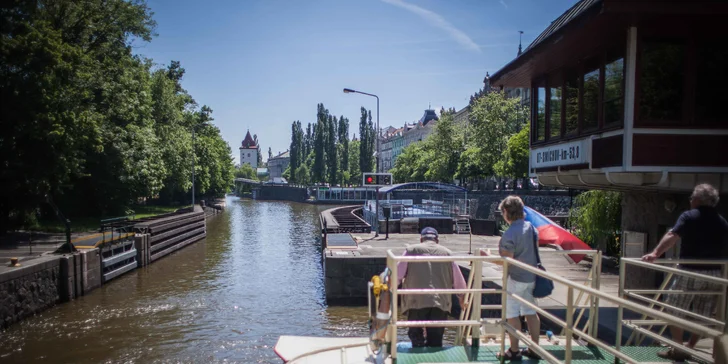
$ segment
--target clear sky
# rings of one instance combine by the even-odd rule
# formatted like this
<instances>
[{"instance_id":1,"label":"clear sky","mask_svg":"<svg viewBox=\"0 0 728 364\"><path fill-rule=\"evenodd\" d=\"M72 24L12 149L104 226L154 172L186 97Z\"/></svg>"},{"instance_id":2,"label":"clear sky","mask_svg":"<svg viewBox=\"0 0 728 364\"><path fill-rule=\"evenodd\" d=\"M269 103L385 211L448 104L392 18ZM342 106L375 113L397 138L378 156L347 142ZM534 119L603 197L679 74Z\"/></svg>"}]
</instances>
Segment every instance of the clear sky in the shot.
<instances>
[{"instance_id":1,"label":"clear sky","mask_svg":"<svg viewBox=\"0 0 728 364\"><path fill-rule=\"evenodd\" d=\"M351 134L357 133L361 105L376 112L375 98L341 92L345 86L380 96L380 126L399 125L419 119L428 105L461 108L467 105L470 95L480 89L486 72L492 73L516 57L518 42L518 31L522 29L524 48L557 17L574 4L577 0L223 0L209 1L187 0L148 0L158 26L158 36L149 43L142 43L136 52L151 58L161 66L177 59L186 70L183 85L200 105L209 105L213 110L214 121L231 147L238 163L238 149L247 130L257 135L265 160L270 146L274 154L285 151L290 143L291 122L298 119L304 124L315 121L317 103L322 103L335 115L349 117Z\"/></svg>"}]
</instances>

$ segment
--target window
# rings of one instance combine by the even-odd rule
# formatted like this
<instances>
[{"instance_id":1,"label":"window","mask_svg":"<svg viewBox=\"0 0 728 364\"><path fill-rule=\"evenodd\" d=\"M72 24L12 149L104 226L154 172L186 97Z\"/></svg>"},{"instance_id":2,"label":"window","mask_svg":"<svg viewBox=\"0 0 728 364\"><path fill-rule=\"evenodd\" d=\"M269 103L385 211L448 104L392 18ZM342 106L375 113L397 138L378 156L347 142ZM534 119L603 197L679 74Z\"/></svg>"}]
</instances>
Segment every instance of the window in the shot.
<instances>
[{"instance_id":1,"label":"window","mask_svg":"<svg viewBox=\"0 0 728 364\"><path fill-rule=\"evenodd\" d=\"M535 136L535 141L544 141L545 139L546 108L546 97L545 88L541 87L536 89L535 90L537 103L536 107L537 107L536 119Z\"/></svg>"},{"instance_id":2,"label":"window","mask_svg":"<svg viewBox=\"0 0 728 364\"><path fill-rule=\"evenodd\" d=\"M565 116L566 136L574 135L578 132L579 96L579 82L578 76L574 75L567 77L565 92Z\"/></svg>"},{"instance_id":3,"label":"window","mask_svg":"<svg viewBox=\"0 0 728 364\"><path fill-rule=\"evenodd\" d=\"M624 111L623 112L624 105L623 101L624 97L624 90L623 86L624 74L624 58L619 58L605 65L604 88L604 125L608 125L622 122Z\"/></svg>"},{"instance_id":4,"label":"window","mask_svg":"<svg viewBox=\"0 0 728 364\"><path fill-rule=\"evenodd\" d=\"M639 86L640 90L639 119L643 122L662 122L679 123L683 121L683 102L685 50L685 46L680 43L664 41L645 41L642 45L640 64L640 75Z\"/></svg>"},{"instance_id":5,"label":"window","mask_svg":"<svg viewBox=\"0 0 728 364\"><path fill-rule=\"evenodd\" d=\"M250 158L251 156L250 152L249 154L248 152L247 157Z\"/></svg>"},{"instance_id":6,"label":"window","mask_svg":"<svg viewBox=\"0 0 728 364\"><path fill-rule=\"evenodd\" d=\"M585 130L594 129L598 127L599 118L599 114L600 70L598 66L595 69L593 68L585 72L583 80L583 121L582 128Z\"/></svg>"},{"instance_id":7,"label":"window","mask_svg":"<svg viewBox=\"0 0 728 364\"><path fill-rule=\"evenodd\" d=\"M553 139L559 138L561 135L561 122L562 94L562 87L554 88L553 86L550 90L550 105L549 103L550 111L550 138Z\"/></svg>"},{"instance_id":8,"label":"window","mask_svg":"<svg viewBox=\"0 0 728 364\"><path fill-rule=\"evenodd\" d=\"M723 104L726 100L726 91L725 84L728 83L728 67L728 42L715 40L699 45L697 51L696 93L695 96L695 123L700 125L711 126L716 126L727 119L724 110Z\"/></svg>"}]
</instances>

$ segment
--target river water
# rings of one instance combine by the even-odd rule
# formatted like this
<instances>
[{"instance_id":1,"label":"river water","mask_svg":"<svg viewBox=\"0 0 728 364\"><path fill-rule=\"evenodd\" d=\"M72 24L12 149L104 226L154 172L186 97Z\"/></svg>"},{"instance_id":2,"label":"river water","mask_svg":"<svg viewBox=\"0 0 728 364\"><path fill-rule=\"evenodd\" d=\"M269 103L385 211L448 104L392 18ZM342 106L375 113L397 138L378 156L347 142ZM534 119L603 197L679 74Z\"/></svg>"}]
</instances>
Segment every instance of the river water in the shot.
<instances>
[{"instance_id":1,"label":"river water","mask_svg":"<svg viewBox=\"0 0 728 364\"><path fill-rule=\"evenodd\" d=\"M366 336L366 307L330 307L326 306L321 263L318 214L324 207L284 202L260 202L227 197L227 211L208 220L206 239L189 246L146 267L129 273L74 301L57 306L0 332L0 363L27 363L206 362L281 363L272 349L280 335L345 336Z\"/></svg>"}]
</instances>

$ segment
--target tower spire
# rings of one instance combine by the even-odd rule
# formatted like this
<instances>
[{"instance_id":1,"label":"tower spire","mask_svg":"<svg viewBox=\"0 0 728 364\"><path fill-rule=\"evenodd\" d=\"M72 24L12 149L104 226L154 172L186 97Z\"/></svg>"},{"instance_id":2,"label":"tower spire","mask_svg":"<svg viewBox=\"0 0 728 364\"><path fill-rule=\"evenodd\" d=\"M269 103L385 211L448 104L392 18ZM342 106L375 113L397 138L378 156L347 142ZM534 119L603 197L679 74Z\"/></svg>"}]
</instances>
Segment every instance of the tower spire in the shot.
<instances>
[{"instance_id":1,"label":"tower spire","mask_svg":"<svg viewBox=\"0 0 728 364\"><path fill-rule=\"evenodd\" d=\"M520 56L522 53L522 34L524 33L523 31L519 31L519 39L518 54L516 55Z\"/></svg>"}]
</instances>

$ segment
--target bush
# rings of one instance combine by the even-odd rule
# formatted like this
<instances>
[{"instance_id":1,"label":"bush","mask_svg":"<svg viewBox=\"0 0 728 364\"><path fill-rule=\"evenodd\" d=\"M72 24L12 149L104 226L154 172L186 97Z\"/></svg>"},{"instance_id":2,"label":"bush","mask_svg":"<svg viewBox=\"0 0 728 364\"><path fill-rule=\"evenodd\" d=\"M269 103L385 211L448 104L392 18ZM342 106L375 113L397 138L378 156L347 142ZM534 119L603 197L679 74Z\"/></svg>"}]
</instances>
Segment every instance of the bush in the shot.
<instances>
[{"instance_id":1,"label":"bush","mask_svg":"<svg viewBox=\"0 0 728 364\"><path fill-rule=\"evenodd\" d=\"M605 254L613 256L620 256L619 234L621 225L621 206L622 194L619 192L596 190L590 190L582 193L576 197L574 206L570 212L570 221L574 234L592 247L597 247L600 241L606 242L606 249Z\"/></svg>"}]
</instances>

